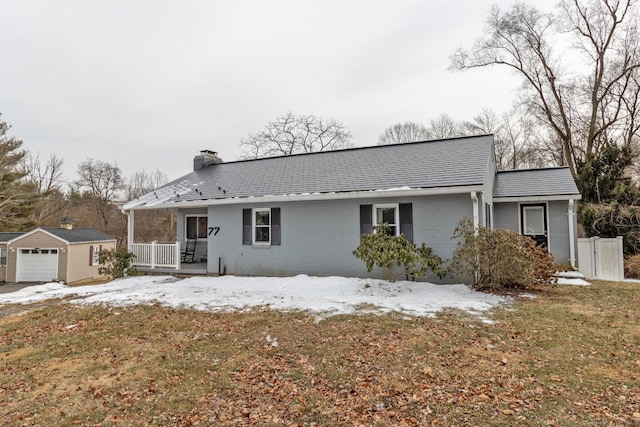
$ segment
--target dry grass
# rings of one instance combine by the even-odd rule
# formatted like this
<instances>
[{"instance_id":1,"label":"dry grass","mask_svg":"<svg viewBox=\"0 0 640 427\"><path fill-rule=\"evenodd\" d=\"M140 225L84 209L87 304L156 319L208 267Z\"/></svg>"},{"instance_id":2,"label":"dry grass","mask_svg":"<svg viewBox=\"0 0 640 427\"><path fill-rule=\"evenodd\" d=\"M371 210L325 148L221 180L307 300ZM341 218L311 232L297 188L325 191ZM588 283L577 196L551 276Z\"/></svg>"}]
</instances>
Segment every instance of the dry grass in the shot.
<instances>
[{"instance_id":1,"label":"dry grass","mask_svg":"<svg viewBox=\"0 0 640 427\"><path fill-rule=\"evenodd\" d=\"M352 425L640 425L640 284L601 282L589 287L558 287L533 299L521 297L510 307L495 312L496 325L487 325L463 313L446 312L433 319L386 316L340 316L317 322L305 313L282 313L267 311L219 314L151 307L112 308L104 307L81 308L63 303L0 319L0 422L4 425L89 425L112 426L147 425L289 425L309 426Z\"/></svg>"}]
</instances>

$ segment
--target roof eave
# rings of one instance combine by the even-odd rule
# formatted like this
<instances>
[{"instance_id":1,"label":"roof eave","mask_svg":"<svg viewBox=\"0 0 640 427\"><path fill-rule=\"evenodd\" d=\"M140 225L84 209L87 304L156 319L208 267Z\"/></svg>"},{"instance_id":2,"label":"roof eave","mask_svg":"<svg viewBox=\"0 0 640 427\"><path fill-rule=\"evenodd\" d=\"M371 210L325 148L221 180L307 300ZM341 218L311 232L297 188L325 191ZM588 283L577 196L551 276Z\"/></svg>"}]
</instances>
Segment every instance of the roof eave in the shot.
<instances>
[{"instance_id":1,"label":"roof eave","mask_svg":"<svg viewBox=\"0 0 640 427\"><path fill-rule=\"evenodd\" d=\"M274 203L306 201L341 200L371 198L407 197L441 195L450 194L461 194L474 192L483 192L486 188L481 184L472 185L441 187L428 188L400 189L379 190L348 192L338 192L303 194L278 195L270 196L226 198L179 202L161 203L149 206L145 205L140 205L132 207L128 209L123 209L123 212L134 210L146 210L174 208L191 208L204 207L218 205L225 205L255 203Z\"/></svg>"},{"instance_id":2,"label":"roof eave","mask_svg":"<svg viewBox=\"0 0 640 427\"><path fill-rule=\"evenodd\" d=\"M493 197L494 203L521 202L536 202L553 201L576 200L581 200L581 194L568 194L566 195L546 195L524 196Z\"/></svg>"}]
</instances>

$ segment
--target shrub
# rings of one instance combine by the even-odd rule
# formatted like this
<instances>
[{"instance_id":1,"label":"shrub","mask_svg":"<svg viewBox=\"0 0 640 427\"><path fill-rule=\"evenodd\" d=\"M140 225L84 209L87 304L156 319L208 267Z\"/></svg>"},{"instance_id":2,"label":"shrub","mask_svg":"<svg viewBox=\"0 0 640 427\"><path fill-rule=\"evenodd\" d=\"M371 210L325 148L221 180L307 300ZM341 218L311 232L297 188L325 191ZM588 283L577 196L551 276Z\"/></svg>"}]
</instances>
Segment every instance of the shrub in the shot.
<instances>
[{"instance_id":1,"label":"shrub","mask_svg":"<svg viewBox=\"0 0 640 427\"><path fill-rule=\"evenodd\" d=\"M623 236L624 248L625 255L630 256L635 255L640 253L640 207L636 206L626 206L614 202L609 204L580 204L578 211L578 222L582 225L584 230L588 237L596 236L603 237L612 237Z\"/></svg>"},{"instance_id":2,"label":"shrub","mask_svg":"<svg viewBox=\"0 0 640 427\"><path fill-rule=\"evenodd\" d=\"M565 271L565 268L555 263L553 255L545 248L539 245L532 239L525 236L521 236L524 245L530 255L533 269L533 275L526 287L548 285L556 282L556 278L555 276L558 271Z\"/></svg>"},{"instance_id":3,"label":"shrub","mask_svg":"<svg viewBox=\"0 0 640 427\"><path fill-rule=\"evenodd\" d=\"M119 249L102 250L99 255L99 262L101 265L97 271L102 275L109 276L112 280L128 276L135 271L135 267L131 267L131 261L135 255L124 248L117 248Z\"/></svg>"},{"instance_id":4,"label":"shrub","mask_svg":"<svg viewBox=\"0 0 640 427\"><path fill-rule=\"evenodd\" d=\"M432 249L423 243L419 247L411 243L402 235L393 235L390 228L386 223L375 227L373 233L361 235L360 243L352 254L363 262L370 273L375 265L384 269L389 282L393 282L398 278L394 272L394 266L404 267L404 273L414 278L426 277L428 270L442 279L447 272L441 268L442 259L432 253Z\"/></svg>"},{"instance_id":5,"label":"shrub","mask_svg":"<svg viewBox=\"0 0 640 427\"><path fill-rule=\"evenodd\" d=\"M633 255L635 256L630 256L625 259L624 266L625 277L630 278L636 279L640 279L640 255Z\"/></svg>"},{"instance_id":6,"label":"shrub","mask_svg":"<svg viewBox=\"0 0 640 427\"><path fill-rule=\"evenodd\" d=\"M479 290L495 290L507 288L519 288L523 289L553 283L554 275L557 270L554 264L552 255L544 249L536 245L533 240L516 232L504 229L491 229L484 227L475 230L470 220L465 219L458 225L454 231L452 239L459 239L449 270L458 277L471 278L472 287Z\"/></svg>"}]
</instances>

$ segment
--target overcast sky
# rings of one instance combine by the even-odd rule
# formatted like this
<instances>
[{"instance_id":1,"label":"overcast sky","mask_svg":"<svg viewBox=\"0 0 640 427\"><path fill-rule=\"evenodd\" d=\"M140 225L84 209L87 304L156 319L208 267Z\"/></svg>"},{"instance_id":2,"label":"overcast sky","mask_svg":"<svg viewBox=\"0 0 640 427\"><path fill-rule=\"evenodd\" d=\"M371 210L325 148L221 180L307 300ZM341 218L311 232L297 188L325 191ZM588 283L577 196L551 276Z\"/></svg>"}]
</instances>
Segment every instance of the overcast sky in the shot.
<instances>
[{"instance_id":1,"label":"overcast sky","mask_svg":"<svg viewBox=\"0 0 640 427\"><path fill-rule=\"evenodd\" d=\"M340 0L308 1L102 0L1 0L0 9L0 119L12 125L11 135L23 140L24 148L46 159L52 152L65 160L65 178L75 180L78 162L90 158L118 164L126 176L141 170L166 172L171 181L191 171L193 158L202 148L217 151L226 162L239 158L239 140L284 113L311 114L340 121L350 129L358 146L375 145L379 134L393 124L406 121L426 122L444 113L457 120L470 120L485 107L500 113L509 110L519 81L505 69L493 68L460 73L448 71L449 57L458 47L470 47L482 31L491 4L508 9L513 1L457 0L404 1ZM535 0L538 8L550 12L557 0Z\"/></svg>"}]
</instances>

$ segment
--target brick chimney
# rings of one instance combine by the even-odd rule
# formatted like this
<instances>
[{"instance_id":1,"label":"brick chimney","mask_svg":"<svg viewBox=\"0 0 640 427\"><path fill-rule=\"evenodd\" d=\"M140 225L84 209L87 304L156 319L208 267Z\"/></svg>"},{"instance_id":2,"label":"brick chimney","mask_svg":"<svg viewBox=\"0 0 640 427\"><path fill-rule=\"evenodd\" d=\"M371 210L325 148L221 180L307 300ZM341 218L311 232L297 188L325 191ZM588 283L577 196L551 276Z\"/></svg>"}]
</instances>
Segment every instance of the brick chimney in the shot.
<instances>
[{"instance_id":1,"label":"brick chimney","mask_svg":"<svg viewBox=\"0 0 640 427\"><path fill-rule=\"evenodd\" d=\"M199 155L195 156L194 161L194 171L212 165L223 163L223 160L218 157L216 152L208 150L202 150Z\"/></svg>"}]
</instances>

